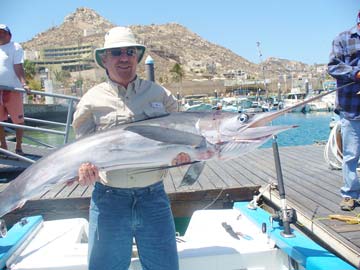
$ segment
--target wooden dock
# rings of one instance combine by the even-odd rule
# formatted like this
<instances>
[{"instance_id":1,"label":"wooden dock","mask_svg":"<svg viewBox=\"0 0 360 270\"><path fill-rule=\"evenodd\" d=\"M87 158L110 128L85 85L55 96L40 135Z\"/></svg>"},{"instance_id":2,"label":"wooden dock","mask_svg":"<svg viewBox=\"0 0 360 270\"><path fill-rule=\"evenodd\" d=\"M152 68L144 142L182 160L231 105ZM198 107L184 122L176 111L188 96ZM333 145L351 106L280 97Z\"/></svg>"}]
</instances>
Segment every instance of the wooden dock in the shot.
<instances>
[{"instance_id":1,"label":"wooden dock","mask_svg":"<svg viewBox=\"0 0 360 270\"><path fill-rule=\"evenodd\" d=\"M282 170L289 207L296 209L298 221L304 230L320 239L329 247L355 266L360 266L360 224L346 224L345 222L328 219L329 214L339 214L356 216L360 211L360 207L351 212L344 212L340 210L339 205L341 198L339 190L342 185L342 171L329 169L323 157L324 145L311 145L309 146L285 147L279 147ZM227 162L208 162L198 181L192 187L178 187L186 168L172 169L164 182L166 190L171 201L174 216L179 217L190 216L194 210L206 208L224 208L231 207L233 201L251 200L261 187L266 186L270 181L276 183L276 173L272 149L268 148L258 149L242 157ZM74 184L70 186L59 186L33 200L28 202L23 208L5 216L5 220L10 223L17 221L20 217L36 214L42 214L47 219L77 217L87 217L92 187L84 187ZM279 196L277 190L272 190L264 193L264 202L270 205L280 207ZM4 188L7 184L1 184L0 190Z\"/></svg>"}]
</instances>

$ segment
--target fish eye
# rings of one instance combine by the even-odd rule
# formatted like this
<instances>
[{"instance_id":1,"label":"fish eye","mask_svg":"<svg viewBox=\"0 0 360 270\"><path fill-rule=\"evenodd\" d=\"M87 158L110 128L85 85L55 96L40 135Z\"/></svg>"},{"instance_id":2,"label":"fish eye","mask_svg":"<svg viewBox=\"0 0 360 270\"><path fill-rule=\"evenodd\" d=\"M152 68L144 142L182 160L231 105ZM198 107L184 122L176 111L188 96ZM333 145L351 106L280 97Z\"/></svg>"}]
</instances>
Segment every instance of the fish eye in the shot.
<instances>
[{"instance_id":1,"label":"fish eye","mask_svg":"<svg viewBox=\"0 0 360 270\"><path fill-rule=\"evenodd\" d=\"M243 123L245 123L249 120L249 116L248 115L243 113L244 114L239 115L238 120Z\"/></svg>"}]
</instances>

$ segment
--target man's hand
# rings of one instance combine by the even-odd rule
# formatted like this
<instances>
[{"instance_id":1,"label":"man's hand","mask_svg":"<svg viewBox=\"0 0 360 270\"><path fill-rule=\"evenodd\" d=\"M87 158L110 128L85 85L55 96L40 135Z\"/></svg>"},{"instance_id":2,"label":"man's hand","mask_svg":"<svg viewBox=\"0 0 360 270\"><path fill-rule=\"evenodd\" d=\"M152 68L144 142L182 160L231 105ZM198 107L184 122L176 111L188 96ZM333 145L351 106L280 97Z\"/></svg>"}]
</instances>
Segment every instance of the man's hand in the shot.
<instances>
[{"instance_id":1,"label":"man's hand","mask_svg":"<svg viewBox=\"0 0 360 270\"><path fill-rule=\"evenodd\" d=\"M190 157L187 153L181 152L172 160L172 165L180 165L182 164L191 162L191 158Z\"/></svg>"},{"instance_id":2,"label":"man's hand","mask_svg":"<svg viewBox=\"0 0 360 270\"><path fill-rule=\"evenodd\" d=\"M79 167L78 174L79 178L78 181L80 185L85 186L91 185L95 183L99 178L99 172L98 168L94 165L90 163L84 163Z\"/></svg>"}]
</instances>

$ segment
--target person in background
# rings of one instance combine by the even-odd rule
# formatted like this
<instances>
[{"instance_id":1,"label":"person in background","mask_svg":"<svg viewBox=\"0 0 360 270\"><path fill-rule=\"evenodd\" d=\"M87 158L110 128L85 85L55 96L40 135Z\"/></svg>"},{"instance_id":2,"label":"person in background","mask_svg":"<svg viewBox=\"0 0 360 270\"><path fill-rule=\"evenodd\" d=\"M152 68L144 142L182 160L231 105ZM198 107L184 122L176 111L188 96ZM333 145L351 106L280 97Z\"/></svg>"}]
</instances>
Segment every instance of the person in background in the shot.
<instances>
[{"instance_id":1,"label":"person in background","mask_svg":"<svg viewBox=\"0 0 360 270\"><path fill-rule=\"evenodd\" d=\"M357 205L357 201L360 195L360 183L356 169L358 165L360 154L360 96L358 93L360 90L360 11L356 19L356 26L339 34L333 41L332 46L332 50L330 56L330 61L328 65L328 73L336 79L338 87L343 86L352 82L353 83L337 91L336 104L335 112L339 114L341 123L341 129L343 152L343 161L342 170L344 183L340 190L343 198L340 204L341 209L347 211L353 210Z\"/></svg>"},{"instance_id":2,"label":"person in background","mask_svg":"<svg viewBox=\"0 0 360 270\"><path fill-rule=\"evenodd\" d=\"M84 185L95 184L90 206L89 223L89 270L102 269L124 270L129 268L132 251L133 238L135 238L142 267L148 270L175 270L179 269L174 222L170 205L162 180L166 171L155 171L143 173L136 173L136 169L116 170L105 172L99 171L95 164L85 163L79 167L79 184ZM129 28L123 27L114 27L106 33L104 47L95 50L95 62L107 72L107 81L93 87L82 97L74 114L73 126L77 137L81 137L85 135L117 125L163 115L168 112L177 111L177 100L169 91L153 82L141 79L136 74L137 66L143 57L145 50L145 46L136 42L135 36ZM189 162L191 157L184 153L180 153L173 159L173 164L179 164Z\"/></svg>"},{"instance_id":3,"label":"person in background","mask_svg":"<svg viewBox=\"0 0 360 270\"><path fill-rule=\"evenodd\" d=\"M8 26L0 23L0 85L17 88L21 87L25 89L28 94L31 89L26 85L25 74L23 66L24 59L23 58L23 51L20 44L11 41L12 34ZM0 88L0 121L7 121L9 114L13 123L18 124L24 124L24 113L22 93L13 91L7 91ZM15 151L17 154L24 155L22 148L23 129L16 129L16 146ZM0 125L0 136L1 148L7 149L4 127Z\"/></svg>"}]
</instances>

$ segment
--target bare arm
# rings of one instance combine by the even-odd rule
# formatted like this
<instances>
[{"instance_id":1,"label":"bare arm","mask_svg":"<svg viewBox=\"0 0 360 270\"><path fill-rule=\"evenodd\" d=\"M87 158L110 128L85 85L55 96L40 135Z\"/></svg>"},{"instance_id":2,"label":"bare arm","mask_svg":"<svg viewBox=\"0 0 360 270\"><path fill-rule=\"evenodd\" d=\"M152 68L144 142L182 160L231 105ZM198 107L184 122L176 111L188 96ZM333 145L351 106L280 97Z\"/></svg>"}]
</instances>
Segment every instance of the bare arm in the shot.
<instances>
[{"instance_id":1,"label":"bare arm","mask_svg":"<svg viewBox=\"0 0 360 270\"><path fill-rule=\"evenodd\" d=\"M28 94L30 90L30 89L26 84L25 73L22 62L19 64L14 64L14 69L15 73L22 84L23 88L25 89Z\"/></svg>"}]
</instances>

